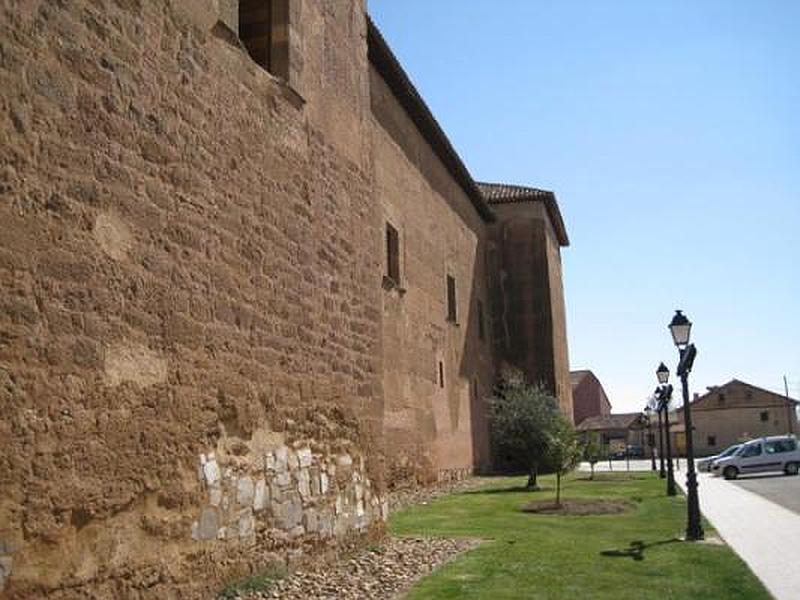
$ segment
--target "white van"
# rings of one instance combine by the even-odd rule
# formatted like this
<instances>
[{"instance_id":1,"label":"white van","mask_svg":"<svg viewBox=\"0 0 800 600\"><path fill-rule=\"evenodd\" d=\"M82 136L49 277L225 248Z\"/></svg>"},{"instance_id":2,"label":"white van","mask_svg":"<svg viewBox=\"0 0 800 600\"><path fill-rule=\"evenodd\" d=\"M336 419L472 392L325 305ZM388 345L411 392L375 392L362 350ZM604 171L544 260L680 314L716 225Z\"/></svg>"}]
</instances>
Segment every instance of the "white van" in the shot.
<instances>
[{"instance_id":1,"label":"white van","mask_svg":"<svg viewBox=\"0 0 800 600\"><path fill-rule=\"evenodd\" d=\"M710 471L715 474L721 474L727 479L734 479L740 475L776 471L781 471L788 475L797 475L800 468L800 452L796 438L792 435L785 435L762 438L750 441L744 444L733 455L715 460Z\"/></svg>"}]
</instances>

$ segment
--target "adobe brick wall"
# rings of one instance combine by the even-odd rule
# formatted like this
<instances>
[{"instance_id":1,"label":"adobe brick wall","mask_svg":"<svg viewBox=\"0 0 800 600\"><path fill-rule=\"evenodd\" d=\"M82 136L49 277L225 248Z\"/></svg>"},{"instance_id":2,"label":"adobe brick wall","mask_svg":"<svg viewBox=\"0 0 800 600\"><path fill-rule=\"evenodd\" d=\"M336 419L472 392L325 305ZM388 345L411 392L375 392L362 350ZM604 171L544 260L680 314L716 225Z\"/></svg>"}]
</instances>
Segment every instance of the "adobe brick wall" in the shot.
<instances>
[{"instance_id":1,"label":"adobe brick wall","mask_svg":"<svg viewBox=\"0 0 800 600\"><path fill-rule=\"evenodd\" d=\"M380 235L366 151L369 142L364 8L362 2L302 2L303 65L295 83L307 103L258 67L217 29L216 1L145 2L120 0L92 2L5 2L0 20L0 406L0 551L6 596L16 598L47 597L156 598L204 596L220 582L282 556L366 529L383 518L380 455L381 384Z\"/></svg>"},{"instance_id":2,"label":"adobe brick wall","mask_svg":"<svg viewBox=\"0 0 800 600\"><path fill-rule=\"evenodd\" d=\"M384 433L393 484L407 477L427 481L489 468L488 426L484 399L491 393L494 377L489 330L489 301L486 289L485 265L486 225L465 194L432 151L375 69L371 69L375 193L382 211L382 220L390 222L400 233L402 291L392 288L382 290L382 333L384 376ZM456 279L458 324L447 322L446 275ZM478 337L478 300L484 305L485 338ZM439 383L439 361L443 362L444 386Z\"/></svg>"}]
</instances>

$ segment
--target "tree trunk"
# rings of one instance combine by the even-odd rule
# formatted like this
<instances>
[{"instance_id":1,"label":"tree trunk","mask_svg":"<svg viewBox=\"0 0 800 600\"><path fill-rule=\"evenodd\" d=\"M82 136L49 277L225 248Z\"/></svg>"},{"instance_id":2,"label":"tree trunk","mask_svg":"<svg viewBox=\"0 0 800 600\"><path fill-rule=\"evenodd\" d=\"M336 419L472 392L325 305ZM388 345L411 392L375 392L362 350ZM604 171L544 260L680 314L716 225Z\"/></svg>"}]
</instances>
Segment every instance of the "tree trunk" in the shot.
<instances>
[{"instance_id":1,"label":"tree trunk","mask_svg":"<svg viewBox=\"0 0 800 600\"><path fill-rule=\"evenodd\" d=\"M591 462L593 463L590 463L590 472L591 470L590 476L590 480L592 480L594 479L594 475L595 463Z\"/></svg>"},{"instance_id":2,"label":"tree trunk","mask_svg":"<svg viewBox=\"0 0 800 600\"><path fill-rule=\"evenodd\" d=\"M561 506L561 496L560 492L561 484L561 472L557 470L556 475L556 506L559 507Z\"/></svg>"},{"instance_id":3,"label":"tree trunk","mask_svg":"<svg viewBox=\"0 0 800 600\"><path fill-rule=\"evenodd\" d=\"M538 469L537 465L531 465L529 473L529 477L526 488L531 491L535 491L539 489L537 481L538 475Z\"/></svg>"}]
</instances>

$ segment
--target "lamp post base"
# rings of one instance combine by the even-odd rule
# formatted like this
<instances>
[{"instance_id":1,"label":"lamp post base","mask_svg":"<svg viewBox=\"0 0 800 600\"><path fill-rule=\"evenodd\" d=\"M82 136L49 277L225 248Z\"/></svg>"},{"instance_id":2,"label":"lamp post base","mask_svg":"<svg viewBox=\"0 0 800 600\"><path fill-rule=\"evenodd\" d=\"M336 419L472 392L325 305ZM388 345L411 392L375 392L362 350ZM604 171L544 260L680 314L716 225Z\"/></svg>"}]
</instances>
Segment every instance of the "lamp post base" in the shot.
<instances>
[{"instance_id":1,"label":"lamp post base","mask_svg":"<svg viewBox=\"0 0 800 600\"><path fill-rule=\"evenodd\" d=\"M698 485L695 472L692 470L687 473L687 491L688 519L686 533L686 537L687 541L699 541L704 539L704 531L702 526L698 495L697 491Z\"/></svg>"},{"instance_id":2,"label":"lamp post base","mask_svg":"<svg viewBox=\"0 0 800 600\"><path fill-rule=\"evenodd\" d=\"M667 479L667 496L673 496L677 495L676 485L675 483L673 474L670 472Z\"/></svg>"}]
</instances>

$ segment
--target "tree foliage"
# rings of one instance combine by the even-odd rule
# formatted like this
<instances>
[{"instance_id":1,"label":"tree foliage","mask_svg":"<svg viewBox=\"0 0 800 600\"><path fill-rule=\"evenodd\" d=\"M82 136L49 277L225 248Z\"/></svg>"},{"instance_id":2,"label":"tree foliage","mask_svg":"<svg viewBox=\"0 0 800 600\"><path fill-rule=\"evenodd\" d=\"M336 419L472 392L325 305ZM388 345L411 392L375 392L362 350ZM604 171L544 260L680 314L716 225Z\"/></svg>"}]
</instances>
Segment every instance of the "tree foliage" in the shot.
<instances>
[{"instance_id":1,"label":"tree foliage","mask_svg":"<svg viewBox=\"0 0 800 600\"><path fill-rule=\"evenodd\" d=\"M529 474L528 489L537 489L537 478L540 470L547 467L551 458L550 449L553 439L552 434L556 427L559 417L563 419L559 411L557 400L542 386L528 384L518 377L502 381L496 386L494 394L490 401L492 440L496 450L502 453L513 457L527 468Z\"/></svg>"},{"instance_id":2,"label":"tree foliage","mask_svg":"<svg viewBox=\"0 0 800 600\"><path fill-rule=\"evenodd\" d=\"M590 479L594 479L594 472L595 464L603 458L603 448L598 439L597 432L588 432L586 440L583 447L583 459L590 464L591 473L590 475Z\"/></svg>"},{"instance_id":3,"label":"tree foliage","mask_svg":"<svg viewBox=\"0 0 800 600\"><path fill-rule=\"evenodd\" d=\"M562 414L558 413L555 418L549 433L549 441L547 451L550 465L556 474L556 505L560 506L562 476L570 472L577 466L582 454L582 449L579 443L573 425Z\"/></svg>"}]
</instances>

